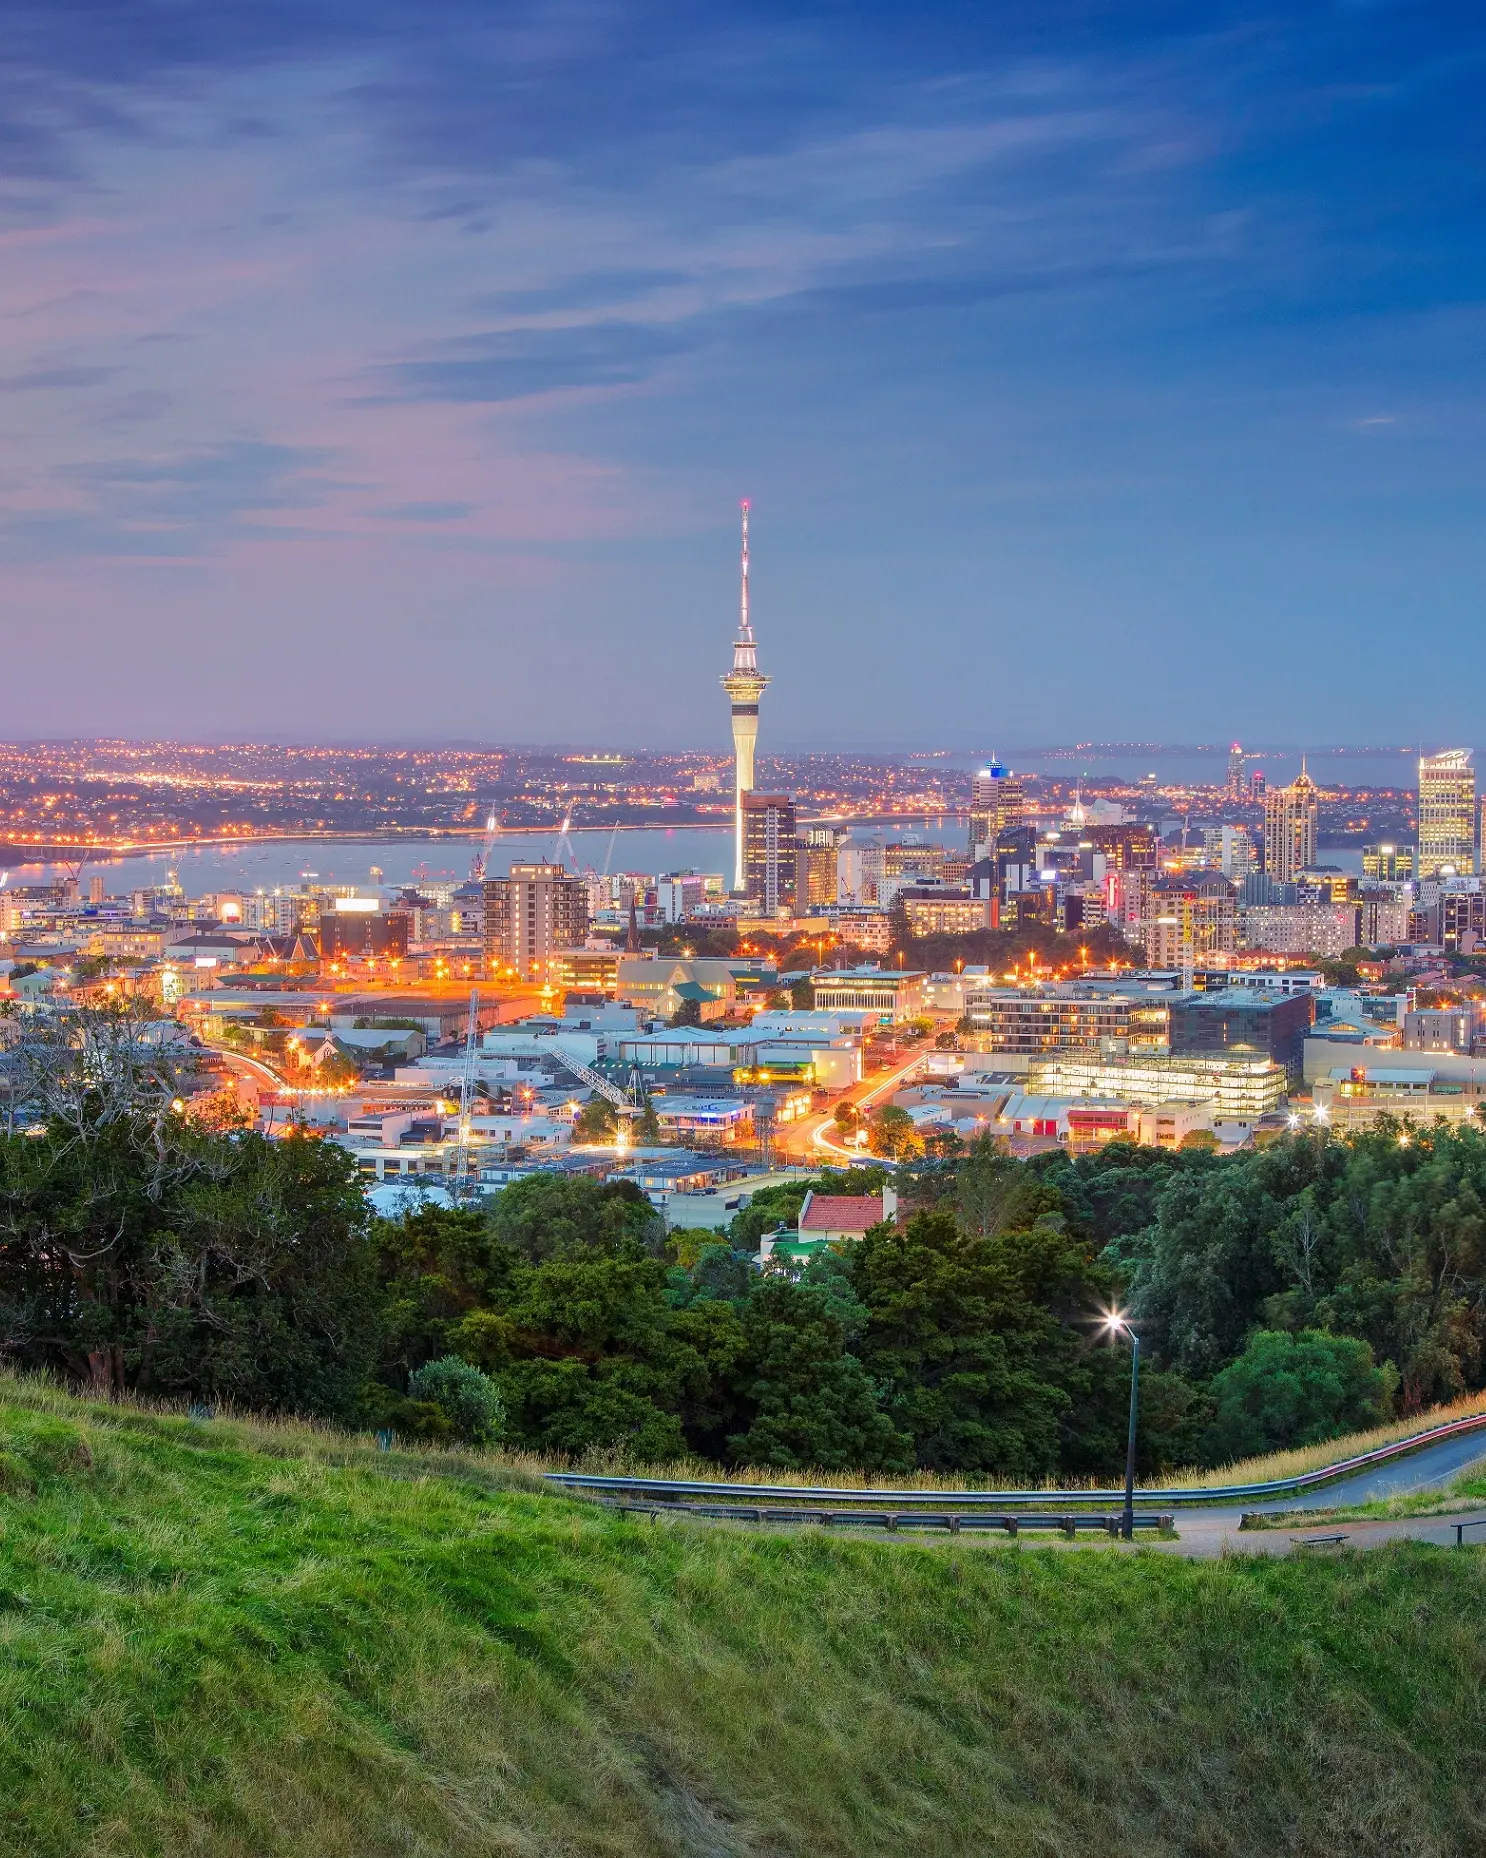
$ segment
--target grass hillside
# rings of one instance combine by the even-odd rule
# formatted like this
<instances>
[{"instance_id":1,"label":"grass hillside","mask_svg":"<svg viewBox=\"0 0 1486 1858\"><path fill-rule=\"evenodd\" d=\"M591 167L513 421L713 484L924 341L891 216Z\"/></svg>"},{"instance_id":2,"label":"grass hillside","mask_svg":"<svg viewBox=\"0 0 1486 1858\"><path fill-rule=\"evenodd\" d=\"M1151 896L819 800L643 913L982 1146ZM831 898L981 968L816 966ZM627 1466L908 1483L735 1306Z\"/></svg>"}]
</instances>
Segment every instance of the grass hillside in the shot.
<instances>
[{"instance_id":1,"label":"grass hillside","mask_svg":"<svg viewBox=\"0 0 1486 1858\"><path fill-rule=\"evenodd\" d=\"M469 1854L757 1855L1160 1854L1477 1854L1486 1844L1486 1565L1480 1553L1403 1548L1334 1560L1190 1562L1143 1552L768 1536L686 1523L649 1525L518 1488L522 1477L476 1459L376 1453L306 1428L203 1422L72 1402L36 1385L0 1384L0 1853L447 1858Z\"/></svg>"}]
</instances>

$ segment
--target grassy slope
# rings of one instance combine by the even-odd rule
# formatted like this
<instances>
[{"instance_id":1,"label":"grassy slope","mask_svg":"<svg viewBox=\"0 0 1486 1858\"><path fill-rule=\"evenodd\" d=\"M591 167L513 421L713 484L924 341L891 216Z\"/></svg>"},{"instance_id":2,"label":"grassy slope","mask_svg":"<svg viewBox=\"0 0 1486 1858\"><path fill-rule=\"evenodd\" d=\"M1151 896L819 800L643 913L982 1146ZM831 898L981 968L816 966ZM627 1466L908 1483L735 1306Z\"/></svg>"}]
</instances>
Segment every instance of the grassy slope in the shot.
<instances>
[{"instance_id":1,"label":"grassy slope","mask_svg":"<svg viewBox=\"0 0 1486 1858\"><path fill-rule=\"evenodd\" d=\"M1486 1558L1410 1547L1342 1560L1192 1563L1146 1554L870 1542L625 1522L582 1505L503 1489L477 1464L382 1457L302 1430L180 1420L77 1405L39 1389L0 1386L0 1853L17 1854L405 1855L524 1854L1080 1854L1475 1853L1486 1847Z\"/></svg>"}]
</instances>

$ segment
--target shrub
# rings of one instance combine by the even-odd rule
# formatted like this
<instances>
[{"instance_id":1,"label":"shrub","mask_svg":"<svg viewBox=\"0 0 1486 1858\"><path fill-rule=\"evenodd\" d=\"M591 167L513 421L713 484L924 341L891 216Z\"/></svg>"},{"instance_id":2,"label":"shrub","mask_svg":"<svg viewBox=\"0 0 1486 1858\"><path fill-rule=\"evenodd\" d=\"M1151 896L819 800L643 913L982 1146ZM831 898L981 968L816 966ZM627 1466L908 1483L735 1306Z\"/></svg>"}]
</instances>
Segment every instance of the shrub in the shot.
<instances>
[{"instance_id":1,"label":"shrub","mask_svg":"<svg viewBox=\"0 0 1486 1858\"><path fill-rule=\"evenodd\" d=\"M448 1356L424 1364L409 1377L409 1393L413 1402L435 1404L446 1417L455 1434L466 1441L479 1444L495 1443L504 1432L505 1412L500 1393L493 1381L482 1371L457 1356Z\"/></svg>"},{"instance_id":2,"label":"shrub","mask_svg":"<svg viewBox=\"0 0 1486 1858\"><path fill-rule=\"evenodd\" d=\"M1367 1342L1310 1328L1297 1335L1281 1331L1260 1331L1251 1336L1243 1354L1214 1377L1211 1386L1217 1412L1204 1442L1206 1460L1215 1465L1254 1455L1311 1444L1383 1423L1390 1415L1399 1376L1391 1364L1377 1365Z\"/></svg>"}]
</instances>

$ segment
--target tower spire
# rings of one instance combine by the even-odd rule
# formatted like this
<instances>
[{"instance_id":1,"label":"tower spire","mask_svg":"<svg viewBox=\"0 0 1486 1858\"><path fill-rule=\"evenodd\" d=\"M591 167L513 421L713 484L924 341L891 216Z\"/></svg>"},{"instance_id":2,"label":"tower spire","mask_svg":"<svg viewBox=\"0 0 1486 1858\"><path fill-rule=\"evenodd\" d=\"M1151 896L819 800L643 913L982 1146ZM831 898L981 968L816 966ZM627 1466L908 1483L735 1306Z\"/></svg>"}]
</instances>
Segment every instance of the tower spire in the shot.
<instances>
[{"instance_id":1,"label":"tower spire","mask_svg":"<svg viewBox=\"0 0 1486 1858\"><path fill-rule=\"evenodd\" d=\"M758 671L756 645L751 625L749 566L749 500L743 499L741 505L740 604L739 628L734 643L732 669L720 680L731 701L731 719L735 756L735 848L733 889L740 893L745 889L744 824L743 796L754 788L754 756L758 729L759 699L769 679Z\"/></svg>"}]
</instances>

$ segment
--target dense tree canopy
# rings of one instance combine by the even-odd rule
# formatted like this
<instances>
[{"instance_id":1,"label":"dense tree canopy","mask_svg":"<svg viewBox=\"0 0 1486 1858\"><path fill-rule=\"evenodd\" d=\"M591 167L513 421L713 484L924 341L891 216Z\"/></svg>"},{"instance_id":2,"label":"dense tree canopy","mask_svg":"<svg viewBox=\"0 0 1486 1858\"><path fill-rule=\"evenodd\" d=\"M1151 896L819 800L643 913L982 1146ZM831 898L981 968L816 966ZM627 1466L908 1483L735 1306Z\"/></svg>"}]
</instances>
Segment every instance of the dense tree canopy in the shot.
<instances>
[{"instance_id":1,"label":"dense tree canopy","mask_svg":"<svg viewBox=\"0 0 1486 1858\"><path fill-rule=\"evenodd\" d=\"M461 1211L426 1207L392 1223L370 1219L351 1156L303 1131L277 1142L182 1115L166 1071L99 1022L39 1047L26 1133L0 1134L0 1341L6 1360L84 1385L300 1411L431 1438L494 1439L543 1454L653 1462L692 1456L722 1464L899 1472L913 1466L1001 1479L1112 1475L1122 1460L1128 1350L1101 1338L1099 1314L1118 1301L1130 1312L1144 1342L1141 1462L1148 1469L1308 1443L1481 1386L1486 1369L1486 1134L1477 1128L1383 1129L1346 1141L1313 1134L1230 1156L1113 1144L1095 1155L1015 1161L984 1141L962 1156L907 1159L896 1170L899 1216L802 1264L758 1257L761 1235L796 1218L809 1182L762 1189L725 1234L671 1233L635 1185L537 1174ZM816 1191L872 1191L889 1178L882 1169L817 1177Z\"/></svg>"}]
</instances>

